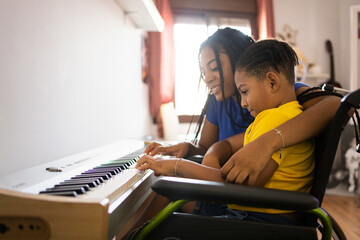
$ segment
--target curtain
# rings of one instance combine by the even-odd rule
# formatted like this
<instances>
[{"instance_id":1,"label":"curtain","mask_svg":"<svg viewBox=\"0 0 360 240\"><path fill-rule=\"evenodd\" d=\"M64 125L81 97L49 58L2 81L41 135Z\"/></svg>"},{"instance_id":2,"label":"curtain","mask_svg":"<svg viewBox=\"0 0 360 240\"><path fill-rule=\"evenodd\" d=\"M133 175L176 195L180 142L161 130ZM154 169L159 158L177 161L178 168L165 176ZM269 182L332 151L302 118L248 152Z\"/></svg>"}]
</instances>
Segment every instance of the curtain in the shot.
<instances>
[{"instance_id":1,"label":"curtain","mask_svg":"<svg viewBox=\"0 0 360 240\"><path fill-rule=\"evenodd\" d=\"M273 4L272 0L257 0L258 15L258 19L259 39L262 39L271 38L275 37L274 16L273 11Z\"/></svg>"},{"instance_id":2,"label":"curtain","mask_svg":"<svg viewBox=\"0 0 360 240\"><path fill-rule=\"evenodd\" d=\"M160 106L164 103L174 102L175 88L175 64L174 47L173 24L173 18L170 5L169 0L155 0L155 4L157 7L159 12L163 19L165 24L163 32L149 32L148 35L149 59L149 71L148 75L150 112L154 123L157 123L158 137L163 137L162 122L160 116Z\"/></svg>"}]
</instances>

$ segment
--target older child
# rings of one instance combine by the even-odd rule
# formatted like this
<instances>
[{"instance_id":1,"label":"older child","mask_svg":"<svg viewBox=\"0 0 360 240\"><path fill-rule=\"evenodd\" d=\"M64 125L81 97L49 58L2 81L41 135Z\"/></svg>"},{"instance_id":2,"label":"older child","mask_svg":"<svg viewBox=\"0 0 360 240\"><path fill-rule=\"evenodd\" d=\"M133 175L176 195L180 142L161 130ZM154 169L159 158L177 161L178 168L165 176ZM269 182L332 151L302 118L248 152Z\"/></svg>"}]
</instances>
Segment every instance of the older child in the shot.
<instances>
[{"instance_id":1,"label":"older child","mask_svg":"<svg viewBox=\"0 0 360 240\"><path fill-rule=\"evenodd\" d=\"M302 112L302 108L296 100L296 95L294 89L294 67L298 62L296 54L288 44L275 40L262 40L247 48L241 57L236 67L235 78L236 87L241 95L241 105L248 110L255 120L247 129L245 135L236 135L214 144L206 154L204 158L212 158L220 162L226 159L239 149L269 131L274 131L283 144L279 151L274 153L262 171L259 178L252 185L278 189L309 192L311 188L313 177L314 161L313 157L314 143L310 140L285 148L286 139L277 127ZM219 168L212 168L179 158L164 159L160 157L153 157L147 155L138 160L137 166L138 170L151 169L158 175L177 176L216 181L224 181ZM230 215L238 218L259 221L267 221L281 223L290 223L294 220L282 215L283 211L264 209L245 208L235 205L228 205L227 207L210 205L217 210L209 209L209 205L202 205L200 209L200 215L210 211L216 215Z\"/></svg>"}]
</instances>

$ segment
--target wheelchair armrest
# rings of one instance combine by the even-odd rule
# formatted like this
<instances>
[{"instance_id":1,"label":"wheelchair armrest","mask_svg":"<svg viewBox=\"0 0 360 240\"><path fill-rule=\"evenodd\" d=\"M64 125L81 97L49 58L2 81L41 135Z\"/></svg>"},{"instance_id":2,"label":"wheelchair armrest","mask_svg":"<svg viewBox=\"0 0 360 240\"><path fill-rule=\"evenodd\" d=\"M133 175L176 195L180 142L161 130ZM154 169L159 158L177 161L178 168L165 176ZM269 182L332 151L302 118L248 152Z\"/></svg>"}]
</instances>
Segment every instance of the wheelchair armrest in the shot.
<instances>
[{"instance_id":1,"label":"wheelchair armrest","mask_svg":"<svg viewBox=\"0 0 360 240\"><path fill-rule=\"evenodd\" d=\"M161 177L152 184L152 189L157 193L165 196L173 201L182 199L191 200L196 200L221 203L229 203L252 207L265 208L270 208L284 210L289 210L302 211L314 209L319 207L319 201L309 193L280 190L234 184L184 178L168 177Z\"/></svg>"},{"instance_id":2,"label":"wheelchair armrest","mask_svg":"<svg viewBox=\"0 0 360 240\"><path fill-rule=\"evenodd\" d=\"M200 165L202 161L204 156L202 155L190 155L185 158L185 159L193 161L199 163Z\"/></svg>"}]
</instances>

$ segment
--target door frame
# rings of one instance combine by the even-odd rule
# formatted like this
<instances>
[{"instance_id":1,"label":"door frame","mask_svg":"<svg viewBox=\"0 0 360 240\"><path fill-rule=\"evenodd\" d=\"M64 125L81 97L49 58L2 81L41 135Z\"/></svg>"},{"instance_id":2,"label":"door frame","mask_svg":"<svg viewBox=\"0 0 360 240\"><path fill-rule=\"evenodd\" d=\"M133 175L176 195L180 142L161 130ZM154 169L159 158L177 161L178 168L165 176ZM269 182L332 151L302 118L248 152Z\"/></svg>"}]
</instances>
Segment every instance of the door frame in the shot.
<instances>
[{"instance_id":1,"label":"door frame","mask_svg":"<svg viewBox=\"0 0 360 240\"><path fill-rule=\"evenodd\" d=\"M359 51L359 45L360 37L359 30L360 26L359 25L360 9L360 5L351 6L350 11L350 65L350 90L353 91L359 88L360 88L360 82L359 75L360 77L359 70L360 72L359 61L360 56Z\"/></svg>"}]
</instances>

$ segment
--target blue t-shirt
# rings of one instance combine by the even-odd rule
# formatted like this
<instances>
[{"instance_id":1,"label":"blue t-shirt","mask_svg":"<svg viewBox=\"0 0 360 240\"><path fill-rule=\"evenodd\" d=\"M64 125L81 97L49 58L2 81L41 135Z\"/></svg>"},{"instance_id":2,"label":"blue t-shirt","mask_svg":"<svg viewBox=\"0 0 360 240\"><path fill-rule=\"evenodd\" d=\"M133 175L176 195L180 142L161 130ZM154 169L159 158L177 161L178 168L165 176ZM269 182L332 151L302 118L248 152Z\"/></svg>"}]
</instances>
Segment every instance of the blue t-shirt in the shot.
<instances>
[{"instance_id":1,"label":"blue t-shirt","mask_svg":"<svg viewBox=\"0 0 360 240\"><path fill-rule=\"evenodd\" d=\"M225 102L228 110L232 118L239 126L233 124L227 113L223 102L217 101L214 95L210 96L209 104L206 111L206 117L208 121L215 125L219 127L219 141L245 131L249 125L254 119L250 114L246 108L242 108L243 112L251 122L246 121L242 116L240 112L240 105L235 101L233 97L228 98ZM295 82L295 91L301 87L307 86L305 83Z\"/></svg>"}]
</instances>

